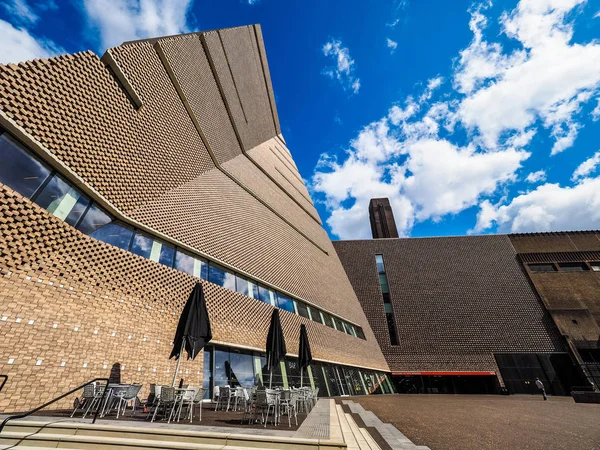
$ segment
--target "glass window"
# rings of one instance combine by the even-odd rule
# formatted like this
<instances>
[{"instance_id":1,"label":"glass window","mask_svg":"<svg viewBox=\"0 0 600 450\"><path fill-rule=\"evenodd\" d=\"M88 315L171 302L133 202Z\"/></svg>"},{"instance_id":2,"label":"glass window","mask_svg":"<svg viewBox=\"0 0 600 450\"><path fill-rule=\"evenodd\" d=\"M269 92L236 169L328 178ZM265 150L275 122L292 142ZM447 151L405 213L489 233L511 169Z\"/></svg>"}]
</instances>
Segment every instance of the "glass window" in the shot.
<instances>
[{"instance_id":1,"label":"glass window","mask_svg":"<svg viewBox=\"0 0 600 450\"><path fill-rule=\"evenodd\" d=\"M559 263L559 267L561 271L566 272L577 272L585 271L589 270L585 263L581 262L577 262L575 263Z\"/></svg>"},{"instance_id":2,"label":"glass window","mask_svg":"<svg viewBox=\"0 0 600 450\"><path fill-rule=\"evenodd\" d=\"M194 276L200 278L207 280L208 278L208 265L205 261L178 250L175 257L175 267L176 269Z\"/></svg>"},{"instance_id":3,"label":"glass window","mask_svg":"<svg viewBox=\"0 0 600 450\"><path fill-rule=\"evenodd\" d=\"M294 302L289 298L280 293L277 294L279 308L290 312L295 313L294 304Z\"/></svg>"},{"instance_id":4,"label":"glass window","mask_svg":"<svg viewBox=\"0 0 600 450\"><path fill-rule=\"evenodd\" d=\"M333 322L332 315L331 317L328 313L322 312L321 313L325 325L331 328L335 328L335 326Z\"/></svg>"},{"instance_id":5,"label":"glass window","mask_svg":"<svg viewBox=\"0 0 600 450\"><path fill-rule=\"evenodd\" d=\"M310 316L310 319L318 323L324 324L323 323L322 318L319 310L310 305L306 305L308 311Z\"/></svg>"},{"instance_id":6,"label":"glass window","mask_svg":"<svg viewBox=\"0 0 600 450\"><path fill-rule=\"evenodd\" d=\"M600 271L600 262L591 262L590 264L592 271Z\"/></svg>"},{"instance_id":7,"label":"glass window","mask_svg":"<svg viewBox=\"0 0 600 450\"><path fill-rule=\"evenodd\" d=\"M338 331L342 331L343 333L343 326L341 321L339 318L331 316L334 323L335 327Z\"/></svg>"},{"instance_id":8,"label":"glass window","mask_svg":"<svg viewBox=\"0 0 600 450\"><path fill-rule=\"evenodd\" d=\"M375 255L376 259L376 263L378 271L378 273L385 273L385 269L382 255Z\"/></svg>"},{"instance_id":9,"label":"glass window","mask_svg":"<svg viewBox=\"0 0 600 450\"><path fill-rule=\"evenodd\" d=\"M347 334L352 335L352 332L350 328L350 325L345 322L342 322L344 331Z\"/></svg>"},{"instance_id":10,"label":"glass window","mask_svg":"<svg viewBox=\"0 0 600 450\"><path fill-rule=\"evenodd\" d=\"M363 329L361 327L357 327L356 331L357 333L357 337L362 338L360 339L366 340L366 338Z\"/></svg>"},{"instance_id":11,"label":"glass window","mask_svg":"<svg viewBox=\"0 0 600 450\"><path fill-rule=\"evenodd\" d=\"M530 264L528 265L529 269L533 272L555 272L556 270L555 266L554 265L550 263L545 263L547 264Z\"/></svg>"},{"instance_id":12,"label":"glass window","mask_svg":"<svg viewBox=\"0 0 600 450\"><path fill-rule=\"evenodd\" d=\"M389 291L388 283L386 274L379 274L379 279L381 287L382 293L388 293Z\"/></svg>"},{"instance_id":13,"label":"glass window","mask_svg":"<svg viewBox=\"0 0 600 450\"><path fill-rule=\"evenodd\" d=\"M234 291L236 290L236 278L234 274L229 272L225 269L210 262L209 267L209 278L208 276L210 282Z\"/></svg>"},{"instance_id":14,"label":"glass window","mask_svg":"<svg viewBox=\"0 0 600 450\"><path fill-rule=\"evenodd\" d=\"M118 223L110 223L96 230L90 234L91 237L122 249L127 250L129 246L133 232L133 230L123 226Z\"/></svg>"},{"instance_id":15,"label":"glass window","mask_svg":"<svg viewBox=\"0 0 600 450\"><path fill-rule=\"evenodd\" d=\"M149 259L153 249L153 239L146 235L136 232L135 236L132 243L131 250L132 253L136 254Z\"/></svg>"},{"instance_id":16,"label":"glass window","mask_svg":"<svg viewBox=\"0 0 600 450\"><path fill-rule=\"evenodd\" d=\"M173 267L173 262L175 251L173 247L164 243L161 243L160 254L158 262L165 265L169 267ZM155 243L159 243L156 240Z\"/></svg>"},{"instance_id":17,"label":"glass window","mask_svg":"<svg viewBox=\"0 0 600 450\"><path fill-rule=\"evenodd\" d=\"M209 347L204 349L203 374L202 388L206 389L204 396L204 399L212 399L212 377L212 348Z\"/></svg>"},{"instance_id":18,"label":"glass window","mask_svg":"<svg viewBox=\"0 0 600 450\"><path fill-rule=\"evenodd\" d=\"M259 300L265 303L271 304L271 305L275 306L276 304L276 297L274 292L267 288L263 286L259 286Z\"/></svg>"},{"instance_id":19,"label":"glass window","mask_svg":"<svg viewBox=\"0 0 600 450\"><path fill-rule=\"evenodd\" d=\"M389 303L384 303L384 309L386 313L393 313L392 305Z\"/></svg>"},{"instance_id":20,"label":"glass window","mask_svg":"<svg viewBox=\"0 0 600 450\"><path fill-rule=\"evenodd\" d=\"M85 234L90 235L96 230L111 222L113 220L111 216L104 212L101 208L94 204L92 204L89 208L85 215L77 227L77 229Z\"/></svg>"},{"instance_id":21,"label":"glass window","mask_svg":"<svg viewBox=\"0 0 600 450\"><path fill-rule=\"evenodd\" d=\"M308 318L310 319L307 305L302 302L298 301L296 301L296 308L299 315L303 317Z\"/></svg>"},{"instance_id":22,"label":"glass window","mask_svg":"<svg viewBox=\"0 0 600 450\"><path fill-rule=\"evenodd\" d=\"M60 219L65 221L72 226L77 223L85 211L90 201L83 194L59 177L55 175L44 187L41 192L37 195L35 202Z\"/></svg>"},{"instance_id":23,"label":"glass window","mask_svg":"<svg viewBox=\"0 0 600 450\"><path fill-rule=\"evenodd\" d=\"M27 152L19 143L6 133L3 133L0 137L0 170L0 181L15 191L26 197L31 197L47 178L51 170Z\"/></svg>"},{"instance_id":24,"label":"glass window","mask_svg":"<svg viewBox=\"0 0 600 450\"><path fill-rule=\"evenodd\" d=\"M251 298L258 299L259 294L258 293L258 285L252 281L238 275L236 277L236 291Z\"/></svg>"},{"instance_id":25,"label":"glass window","mask_svg":"<svg viewBox=\"0 0 600 450\"><path fill-rule=\"evenodd\" d=\"M231 348L229 356L229 369L228 367L229 382L230 386L236 386L251 387L255 385L255 377L253 365L253 358L252 354L242 352Z\"/></svg>"}]
</instances>

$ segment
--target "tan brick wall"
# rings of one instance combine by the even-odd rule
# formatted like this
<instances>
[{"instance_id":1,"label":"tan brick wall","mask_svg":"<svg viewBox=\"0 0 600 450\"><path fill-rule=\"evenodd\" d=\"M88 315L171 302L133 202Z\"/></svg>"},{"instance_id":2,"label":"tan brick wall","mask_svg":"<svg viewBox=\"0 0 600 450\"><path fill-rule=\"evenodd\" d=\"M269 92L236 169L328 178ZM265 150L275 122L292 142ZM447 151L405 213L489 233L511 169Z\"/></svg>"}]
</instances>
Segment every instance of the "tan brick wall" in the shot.
<instances>
[{"instance_id":1,"label":"tan brick wall","mask_svg":"<svg viewBox=\"0 0 600 450\"><path fill-rule=\"evenodd\" d=\"M4 186L0 185L0 316L8 319L0 322L0 373L9 374L9 382L0 396L0 410L23 410L55 396L84 381L107 374L112 364L118 362L126 366L122 375L124 381L145 383L145 396L149 383L167 383L171 381L175 362L168 359L178 316L197 278L89 238ZM203 281L215 341L258 348L264 347L272 307ZM388 370L374 339L362 341L282 310L281 317L289 352L296 353L300 323L306 323L314 358ZM183 362L184 378L191 384L201 383L202 361ZM35 366L37 359L44 360L41 366ZM7 364L9 358L16 359L13 365ZM61 361L66 361L66 367L60 367Z\"/></svg>"},{"instance_id":2,"label":"tan brick wall","mask_svg":"<svg viewBox=\"0 0 600 450\"><path fill-rule=\"evenodd\" d=\"M204 35L215 69L210 64L199 34L159 39L158 53L153 40L125 44L111 49L112 57L143 103L138 110L106 65L90 52L0 67L0 111L36 143L41 154L46 150L85 181L82 189L91 195L91 188L124 216L227 264L364 327L366 342L286 312L281 313L289 351L296 352L299 325L306 322L315 358L383 370L388 368L371 329L303 184L288 149L274 137L280 132L260 33L253 27L240 27L218 33L211 32ZM42 395L53 396L80 382L105 373L115 361L125 365L124 380L168 383L175 363L167 361L176 319L196 279L190 276L85 236L0 184L0 315L8 318L0 323L0 373L9 373L11 380L0 398L0 410L19 409L37 404ZM262 349L272 307L205 282L215 341ZM200 383L202 361L189 364L189 383ZM220 164L225 162L242 180L233 179ZM244 152L234 135L237 128ZM216 72L223 91L218 90Z\"/></svg>"}]
</instances>

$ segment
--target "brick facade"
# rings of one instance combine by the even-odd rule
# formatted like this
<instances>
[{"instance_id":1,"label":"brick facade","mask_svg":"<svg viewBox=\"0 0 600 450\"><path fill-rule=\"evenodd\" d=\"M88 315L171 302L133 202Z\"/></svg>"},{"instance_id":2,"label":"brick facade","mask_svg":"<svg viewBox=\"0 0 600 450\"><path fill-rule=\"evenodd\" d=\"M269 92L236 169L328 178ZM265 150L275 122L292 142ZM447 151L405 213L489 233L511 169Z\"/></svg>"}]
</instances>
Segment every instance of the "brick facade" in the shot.
<instances>
[{"instance_id":1,"label":"brick facade","mask_svg":"<svg viewBox=\"0 0 600 450\"><path fill-rule=\"evenodd\" d=\"M456 237L398 239L381 239L358 241L335 241L334 245L380 344L392 372L417 371L451 372L456 371L498 371L493 352L544 352L567 351L551 318L532 288L517 258L516 252L507 236L468 236ZM375 261L375 254L383 254L394 313L399 345L391 346L384 311L384 307Z\"/></svg>"},{"instance_id":2,"label":"brick facade","mask_svg":"<svg viewBox=\"0 0 600 450\"><path fill-rule=\"evenodd\" d=\"M315 359L387 371L388 367L364 313L310 199L281 135L259 26L250 26L215 32L127 43L108 51L143 104L138 108L111 68L90 52L0 67L0 124L98 203L120 218L175 244L187 247L362 326L367 340L356 338L282 310L282 321L289 351L295 354L300 323L306 323ZM0 398L0 410L23 410L93 377L107 374L115 361L125 366L122 377L127 382L169 383L175 363L167 360L178 316L196 278L88 237L0 183L0 318L0 372L11 377ZM257 349L263 349L272 307L204 281L215 343ZM203 361L183 362L186 379L191 385L201 383Z\"/></svg>"}]
</instances>

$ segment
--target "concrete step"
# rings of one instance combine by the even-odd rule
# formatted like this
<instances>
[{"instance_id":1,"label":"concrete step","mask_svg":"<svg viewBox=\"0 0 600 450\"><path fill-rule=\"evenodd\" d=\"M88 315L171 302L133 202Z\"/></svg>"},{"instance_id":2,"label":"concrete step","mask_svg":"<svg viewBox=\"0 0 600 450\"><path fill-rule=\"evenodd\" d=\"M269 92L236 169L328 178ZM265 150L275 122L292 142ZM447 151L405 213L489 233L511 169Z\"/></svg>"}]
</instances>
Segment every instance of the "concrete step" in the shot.
<instances>
[{"instance_id":1,"label":"concrete step","mask_svg":"<svg viewBox=\"0 0 600 450\"><path fill-rule=\"evenodd\" d=\"M346 419L361 450L381 450L379 446L376 443L374 447L370 444L374 443L374 440L365 438L365 434L370 435L366 429L362 429L357 425L355 421L350 414L346 414Z\"/></svg>"},{"instance_id":2,"label":"concrete step","mask_svg":"<svg viewBox=\"0 0 600 450\"><path fill-rule=\"evenodd\" d=\"M198 449L209 450L234 449L239 450L247 448L282 449L290 450L294 449L315 450L325 449L334 450L346 448L343 442L324 439L309 439L264 435L234 434L194 431L172 428L134 427L109 424L93 424L74 422L54 422L20 421L15 420L9 423L0 435L0 445L8 445L55 448L96 449L109 450L126 448L130 450L172 449L177 450Z\"/></svg>"},{"instance_id":3,"label":"concrete step","mask_svg":"<svg viewBox=\"0 0 600 450\"><path fill-rule=\"evenodd\" d=\"M367 427L371 427L375 428L390 447L394 450L431 450L426 446L417 446L408 438L402 433L392 424L382 422L373 412L365 410L361 405L350 400L342 400L343 404L347 406L353 413L358 414L361 419Z\"/></svg>"}]
</instances>

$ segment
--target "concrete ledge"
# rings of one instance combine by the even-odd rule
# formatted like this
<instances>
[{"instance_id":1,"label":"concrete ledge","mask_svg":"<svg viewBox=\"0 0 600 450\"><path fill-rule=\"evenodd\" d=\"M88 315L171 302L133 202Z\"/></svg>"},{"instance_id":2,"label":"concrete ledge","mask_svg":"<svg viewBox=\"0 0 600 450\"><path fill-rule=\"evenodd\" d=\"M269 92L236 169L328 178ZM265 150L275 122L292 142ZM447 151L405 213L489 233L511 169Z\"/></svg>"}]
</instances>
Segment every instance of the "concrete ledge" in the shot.
<instances>
[{"instance_id":1,"label":"concrete ledge","mask_svg":"<svg viewBox=\"0 0 600 450\"><path fill-rule=\"evenodd\" d=\"M600 404L600 392L586 391L572 391L571 394L573 398L576 403L591 403Z\"/></svg>"}]
</instances>

